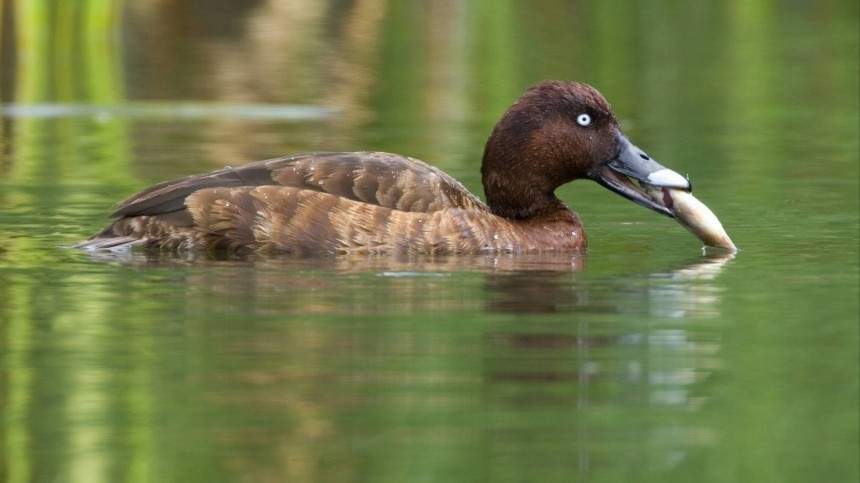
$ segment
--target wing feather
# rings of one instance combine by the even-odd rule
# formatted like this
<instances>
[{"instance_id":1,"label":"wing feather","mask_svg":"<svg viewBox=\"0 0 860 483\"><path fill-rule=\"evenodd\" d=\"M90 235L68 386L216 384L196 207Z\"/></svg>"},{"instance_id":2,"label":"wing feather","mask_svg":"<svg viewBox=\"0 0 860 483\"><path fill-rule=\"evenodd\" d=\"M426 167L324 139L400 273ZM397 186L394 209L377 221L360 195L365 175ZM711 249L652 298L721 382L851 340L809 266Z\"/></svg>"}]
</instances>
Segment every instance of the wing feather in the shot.
<instances>
[{"instance_id":1,"label":"wing feather","mask_svg":"<svg viewBox=\"0 0 860 483\"><path fill-rule=\"evenodd\" d=\"M209 188L252 187L274 185L324 192L340 197L402 211L417 212L431 212L449 208L461 208L486 210L486 206L460 183L440 170L417 160L393 154L376 152L357 152L353 153L310 153L262 161L235 168L228 167L220 170L159 183L138 193L119 203L112 216L117 218L148 215L157 215L185 210L186 198L195 192Z\"/></svg>"}]
</instances>

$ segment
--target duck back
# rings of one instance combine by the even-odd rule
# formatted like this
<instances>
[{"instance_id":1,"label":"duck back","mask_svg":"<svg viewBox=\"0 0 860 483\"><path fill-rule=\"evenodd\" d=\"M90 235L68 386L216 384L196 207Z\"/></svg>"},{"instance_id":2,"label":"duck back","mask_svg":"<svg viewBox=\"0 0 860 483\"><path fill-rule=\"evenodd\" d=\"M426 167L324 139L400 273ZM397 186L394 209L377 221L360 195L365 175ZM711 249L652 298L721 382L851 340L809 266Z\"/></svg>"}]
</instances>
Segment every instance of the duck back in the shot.
<instances>
[{"instance_id":1,"label":"duck back","mask_svg":"<svg viewBox=\"0 0 860 483\"><path fill-rule=\"evenodd\" d=\"M79 247L97 249L137 246L197 250L219 249L261 251L344 253L350 252L473 253L483 251L519 251L543 245L538 234L490 213L486 205L453 178L436 168L414 159L389 153L356 152L352 153L311 153L269 160L160 183L138 193L119 203L113 215L117 220Z\"/></svg>"}]
</instances>

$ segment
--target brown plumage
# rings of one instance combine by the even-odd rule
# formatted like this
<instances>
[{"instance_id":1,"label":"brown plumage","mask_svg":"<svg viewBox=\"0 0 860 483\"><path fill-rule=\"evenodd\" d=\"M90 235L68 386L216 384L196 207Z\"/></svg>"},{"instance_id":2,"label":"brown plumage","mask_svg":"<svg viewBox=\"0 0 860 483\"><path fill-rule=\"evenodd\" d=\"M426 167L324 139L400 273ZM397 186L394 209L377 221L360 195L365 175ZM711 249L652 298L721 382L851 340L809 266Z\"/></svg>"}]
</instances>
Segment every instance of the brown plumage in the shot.
<instances>
[{"instance_id":1,"label":"brown plumage","mask_svg":"<svg viewBox=\"0 0 860 483\"><path fill-rule=\"evenodd\" d=\"M596 90L584 84L548 81L529 89L505 114L487 141L481 171L488 204L484 204L452 177L420 161L395 154L372 152L311 153L269 160L157 184L121 202L113 214L118 219L78 247L94 249L113 249L129 246L157 247L172 250L203 250L220 249L268 252L324 253L372 252L449 253L557 251L579 251L586 247L586 237L578 216L553 195L556 187L578 178L592 179L630 199L670 217L672 213L632 184L628 176L658 186L689 189L684 179L654 162L625 139L607 102Z\"/></svg>"}]
</instances>

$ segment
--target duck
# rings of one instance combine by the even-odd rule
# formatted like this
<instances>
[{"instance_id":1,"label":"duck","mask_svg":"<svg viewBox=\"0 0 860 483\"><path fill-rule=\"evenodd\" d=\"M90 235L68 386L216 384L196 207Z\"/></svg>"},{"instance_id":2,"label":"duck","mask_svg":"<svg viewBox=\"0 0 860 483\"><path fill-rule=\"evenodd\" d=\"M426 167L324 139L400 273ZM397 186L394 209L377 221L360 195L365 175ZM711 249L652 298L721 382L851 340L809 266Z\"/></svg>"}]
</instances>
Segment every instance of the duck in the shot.
<instances>
[{"instance_id":1,"label":"duck","mask_svg":"<svg viewBox=\"0 0 860 483\"><path fill-rule=\"evenodd\" d=\"M589 244L580 217L555 195L556 188L578 179L590 179L626 199L667 217L677 217L672 208L641 188L691 192L689 179L659 164L625 136L607 100L593 86L573 81L543 81L527 89L504 114L486 141L480 170L486 203L452 177L425 162L402 155L380 152L313 152L272 159L166 181L140 191L116 205L112 223L75 247L97 250L121 250L136 247L173 251L216 251L313 254L370 253L448 254L559 252L584 252Z\"/></svg>"}]
</instances>

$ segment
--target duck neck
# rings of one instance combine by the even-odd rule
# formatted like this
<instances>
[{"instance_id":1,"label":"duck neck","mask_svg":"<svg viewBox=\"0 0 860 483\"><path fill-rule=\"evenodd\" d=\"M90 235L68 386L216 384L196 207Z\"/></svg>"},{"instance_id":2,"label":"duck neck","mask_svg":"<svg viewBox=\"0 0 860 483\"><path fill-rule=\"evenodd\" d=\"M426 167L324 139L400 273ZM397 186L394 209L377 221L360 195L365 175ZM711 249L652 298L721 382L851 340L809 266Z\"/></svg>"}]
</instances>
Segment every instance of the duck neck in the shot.
<instances>
[{"instance_id":1,"label":"duck neck","mask_svg":"<svg viewBox=\"0 0 860 483\"><path fill-rule=\"evenodd\" d=\"M482 167L482 180L488 207L493 214L510 219L523 220L532 218L552 215L561 211L568 213L569 209L554 194L554 190L558 185L547 180L539 173L532 170L523 170L519 172L514 169L499 170L490 168L500 166L491 160L487 162L486 155ZM513 164L507 162L502 166L528 166L527 162Z\"/></svg>"},{"instance_id":2,"label":"duck neck","mask_svg":"<svg viewBox=\"0 0 860 483\"><path fill-rule=\"evenodd\" d=\"M511 203L507 198L495 199L487 193L488 206L493 214L509 219L516 220L523 220L539 218L552 217L560 212L569 212L568 207L560 200L554 196L538 198L531 203Z\"/></svg>"}]
</instances>

